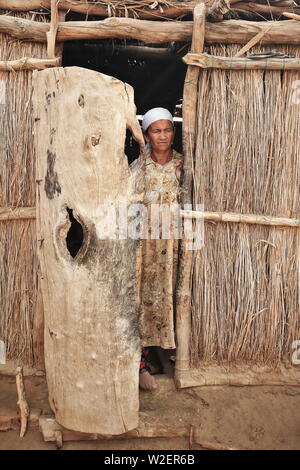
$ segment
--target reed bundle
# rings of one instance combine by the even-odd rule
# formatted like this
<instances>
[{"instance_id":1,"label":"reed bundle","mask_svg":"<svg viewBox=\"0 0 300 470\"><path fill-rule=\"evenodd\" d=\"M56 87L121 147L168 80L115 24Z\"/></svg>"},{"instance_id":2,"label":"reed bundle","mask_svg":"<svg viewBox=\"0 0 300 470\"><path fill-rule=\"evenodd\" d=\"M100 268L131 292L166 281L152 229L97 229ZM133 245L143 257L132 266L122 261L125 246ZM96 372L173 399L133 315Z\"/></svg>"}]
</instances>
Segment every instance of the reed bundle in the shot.
<instances>
[{"instance_id":1,"label":"reed bundle","mask_svg":"<svg viewBox=\"0 0 300 470\"><path fill-rule=\"evenodd\" d=\"M7 359L17 359L22 365L34 365L33 326L36 306L37 288L37 270L36 247L35 220L27 220L23 219L15 221L0 221L0 338L6 342ZM0 133L0 207L18 207L35 206L35 155L32 136L33 120L31 105L32 71L20 71L18 72L0 72L0 122L2 123ZM38 58L46 58L46 44L27 42L11 39L9 35L1 34L0 39L1 60L14 60L24 56ZM16 16L31 17L29 13ZM40 14L38 20L44 21Z\"/></svg>"},{"instance_id":2,"label":"reed bundle","mask_svg":"<svg viewBox=\"0 0 300 470\"><path fill-rule=\"evenodd\" d=\"M300 105L295 102L295 84L300 78L300 71L237 71L212 70L200 72L198 106L198 127L197 146L194 164L194 203L204 203L206 211L235 212L300 218L300 148L299 143L300 121ZM250 362L259 365L275 365L291 357L293 340L300 338L299 292L300 240L299 228L268 227L255 225L205 222L205 237L203 250L196 251L192 285L193 293L191 354L192 364L233 361L240 363ZM238 51L238 46L211 46L206 52L220 56L234 56ZM300 57L300 50L296 46L280 46L277 50ZM262 52L257 45L251 52Z\"/></svg>"}]
</instances>

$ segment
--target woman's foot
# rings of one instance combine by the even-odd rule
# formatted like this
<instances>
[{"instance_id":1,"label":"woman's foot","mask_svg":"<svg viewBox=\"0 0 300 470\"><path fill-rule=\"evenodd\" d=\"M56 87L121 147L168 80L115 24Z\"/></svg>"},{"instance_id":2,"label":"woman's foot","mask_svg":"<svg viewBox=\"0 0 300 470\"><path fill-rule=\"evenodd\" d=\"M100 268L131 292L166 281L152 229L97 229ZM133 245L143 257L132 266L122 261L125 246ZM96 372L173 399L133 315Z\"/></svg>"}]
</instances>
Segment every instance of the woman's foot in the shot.
<instances>
[{"instance_id":1,"label":"woman's foot","mask_svg":"<svg viewBox=\"0 0 300 470\"><path fill-rule=\"evenodd\" d=\"M139 387L144 390L152 391L156 389L157 389L157 384L153 376L147 371L144 371L139 374Z\"/></svg>"}]
</instances>

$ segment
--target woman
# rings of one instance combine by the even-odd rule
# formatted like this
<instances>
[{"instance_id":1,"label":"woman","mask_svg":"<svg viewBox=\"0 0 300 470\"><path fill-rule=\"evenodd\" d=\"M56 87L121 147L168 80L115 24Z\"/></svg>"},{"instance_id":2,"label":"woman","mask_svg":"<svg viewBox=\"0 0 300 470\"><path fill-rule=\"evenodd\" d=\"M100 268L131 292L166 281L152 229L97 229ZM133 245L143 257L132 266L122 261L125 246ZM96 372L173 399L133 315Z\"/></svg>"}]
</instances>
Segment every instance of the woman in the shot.
<instances>
[{"instance_id":1,"label":"woman","mask_svg":"<svg viewBox=\"0 0 300 470\"><path fill-rule=\"evenodd\" d=\"M175 134L172 115L166 108L153 108L144 115L142 125L145 139L147 143L145 152L131 166L132 172L142 174L144 179L144 203L148 210L148 239L141 240L142 250L141 282L139 323L141 342L143 347L140 369L140 387L146 390L154 390L157 386L155 379L151 376L147 358L148 352L147 346L158 346L166 350L170 350L176 348L174 330L174 313L173 302L177 268L178 240L174 238L174 226L170 224L170 237L166 239L161 239L161 223L159 227L160 239L153 239L151 228L151 214L152 204L164 204L171 205L179 203L180 188L179 183L182 164L182 155L173 150L172 146Z\"/></svg>"}]
</instances>

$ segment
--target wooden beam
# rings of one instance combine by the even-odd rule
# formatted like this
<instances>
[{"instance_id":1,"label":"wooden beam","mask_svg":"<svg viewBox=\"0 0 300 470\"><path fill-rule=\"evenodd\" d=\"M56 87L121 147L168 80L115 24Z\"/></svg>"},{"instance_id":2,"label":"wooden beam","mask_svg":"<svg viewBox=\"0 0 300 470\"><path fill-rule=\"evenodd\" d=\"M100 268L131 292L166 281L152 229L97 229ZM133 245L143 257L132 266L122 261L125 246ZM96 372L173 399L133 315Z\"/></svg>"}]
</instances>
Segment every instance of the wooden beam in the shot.
<instances>
[{"instance_id":1,"label":"wooden beam","mask_svg":"<svg viewBox=\"0 0 300 470\"><path fill-rule=\"evenodd\" d=\"M189 371L185 373L178 372L177 377L177 387L182 388L204 386L228 385L243 386L295 386L300 387L300 382L299 371L296 366L292 367L281 362L277 366L273 366L250 364L238 364L229 362L218 364L213 362L200 364L198 368L193 368Z\"/></svg>"},{"instance_id":2,"label":"wooden beam","mask_svg":"<svg viewBox=\"0 0 300 470\"><path fill-rule=\"evenodd\" d=\"M260 60L256 60L245 57L222 57L205 54L197 54L189 53L182 58L185 63L191 65L206 69L208 68L232 70L300 70L300 58L271 58Z\"/></svg>"},{"instance_id":3,"label":"wooden beam","mask_svg":"<svg viewBox=\"0 0 300 470\"><path fill-rule=\"evenodd\" d=\"M282 14L286 17L300 21L300 15L293 13L291 13L286 11ZM299 12L300 14L300 10L299 8Z\"/></svg>"},{"instance_id":4,"label":"wooden beam","mask_svg":"<svg viewBox=\"0 0 300 470\"><path fill-rule=\"evenodd\" d=\"M177 346L176 351L175 384L176 382L176 370L188 370L190 362L190 353L189 349L191 326L191 277L193 257L193 251L187 248L188 241L182 238L179 248L179 262L178 275L176 287L176 330ZM183 94L183 126L182 130L184 157L184 169L181 183L182 189L181 205L191 204L192 200L192 186L193 178L192 169L197 127L196 124L199 69L197 67L189 66L185 78ZM198 53L202 52L204 47L205 25L205 5L202 3L195 7L194 14L194 24L191 50Z\"/></svg>"},{"instance_id":5,"label":"wooden beam","mask_svg":"<svg viewBox=\"0 0 300 470\"><path fill-rule=\"evenodd\" d=\"M187 424L178 426L167 426L162 423L157 418L153 418L146 413L140 413L139 421L139 425L136 429L120 435L105 435L85 433L81 433L64 428L58 424L54 417L41 416L39 420L40 429L45 442L56 442L60 448L63 442L68 441L81 441L117 439L155 438L169 438L184 437L189 438L191 433L191 425ZM200 445L203 448L213 450L237 450L237 449L215 442L206 441L201 438L201 430L198 426L193 426L193 443ZM57 435L61 438L62 442L57 443Z\"/></svg>"},{"instance_id":6,"label":"wooden beam","mask_svg":"<svg viewBox=\"0 0 300 470\"><path fill-rule=\"evenodd\" d=\"M265 215L247 214L216 212L212 212L206 211L202 212L196 211L181 210L180 213L181 217L188 218L202 218L206 221L220 222L241 223L261 225L271 226L292 227L300 227L300 219L295 219L283 217L278 217Z\"/></svg>"},{"instance_id":7,"label":"wooden beam","mask_svg":"<svg viewBox=\"0 0 300 470\"><path fill-rule=\"evenodd\" d=\"M125 18L108 18L102 21L60 22L58 28L57 41L65 41L79 39L102 39L106 38L137 39L147 43L157 44L174 41L191 41L193 22L160 22L140 20ZM265 23L241 20L229 20L216 23L206 23L205 38L205 43L243 44L265 28ZM0 15L0 33L6 33L18 39L42 42L46 42L46 34L49 28L49 24L4 15ZM300 45L300 22L295 20L275 21L271 30L266 33L261 42L263 44L291 44Z\"/></svg>"},{"instance_id":8,"label":"wooden beam","mask_svg":"<svg viewBox=\"0 0 300 470\"><path fill-rule=\"evenodd\" d=\"M21 219L35 219L36 217L36 208L34 207L20 207L16 208L6 207L0 207L0 221L14 220Z\"/></svg>"},{"instance_id":9,"label":"wooden beam","mask_svg":"<svg viewBox=\"0 0 300 470\"><path fill-rule=\"evenodd\" d=\"M268 26L267 24L266 28L257 34L240 49L236 55L235 53L235 57L239 57L243 56L246 52L260 41L266 33L273 25L272 23L271 26Z\"/></svg>"},{"instance_id":10,"label":"wooden beam","mask_svg":"<svg viewBox=\"0 0 300 470\"><path fill-rule=\"evenodd\" d=\"M274 16L278 17L284 14L282 13L289 10L295 13L300 13L300 7L294 6L279 6L275 3L271 4L261 4L253 2L246 2L242 2L234 3L231 8L232 11L247 11L263 15Z\"/></svg>"},{"instance_id":11,"label":"wooden beam","mask_svg":"<svg viewBox=\"0 0 300 470\"><path fill-rule=\"evenodd\" d=\"M187 2L170 2L170 6L161 5L161 8L157 7L153 9L146 6L143 10L138 9L138 5L131 5L131 7L126 7L120 2L114 6L113 11L108 5L91 3L75 0L60 0L56 2L59 9L67 10L88 15L95 15L105 17L111 16L111 11L116 17L123 16L134 17L138 11L138 17L143 19L168 18L172 18L191 14L196 3L195 1ZM45 9L50 9L51 5L51 0L0 0L0 8L6 9L12 11L26 11L44 8ZM153 5L153 1L148 3ZM143 4L146 2L143 0Z\"/></svg>"},{"instance_id":12,"label":"wooden beam","mask_svg":"<svg viewBox=\"0 0 300 470\"><path fill-rule=\"evenodd\" d=\"M60 60L59 58L47 59L42 59L28 58L24 57L24 58L8 61L0 61L0 71L10 71L12 72L28 70L40 70L52 67L58 66Z\"/></svg>"},{"instance_id":13,"label":"wooden beam","mask_svg":"<svg viewBox=\"0 0 300 470\"><path fill-rule=\"evenodd\" d=\"M204 212L185 210L180 210L180 216L186 218L202 218L206 221L222 222L243 223L272 226L293 227L300 227L300 219L296 219L290 218L265 215L251 214L241 214L237 213L204 211ZM20 207L15 209L6 207L2 207L0 210L0 221L23 219L36 219L36 207Z\"/></svg>"},{"instance_id":14,"label":"wooden beam","mask_svg":"<svg viewBox=\"0 0 300 470\"><path fill-rule=\"evenodd\" d=\"M81 13L87 15L95 15L105 17L114 16L118 17L122 16L131 17L137 17L141 19L151 19L174 18L184 16L192 13L197 2L196 0L183 2L175 1L170 1L168 5L162 4L158 5L154 8L149 6L154 4L153 0L148 0L149 7L146 6L145 0L141 3L145 5L142 9L132 2L132 5L125 5L120 2L113 4L107 5L75 0L59 0L56 2L59 9ZM12 11L26 11L40 9L50 9L51 4L51 0L0 0L0 8L6 9ZM208 1L207 10L207 14L215 18L217 14L220 19L230 8L228 0Z\"/></svg>"}]
</instances>

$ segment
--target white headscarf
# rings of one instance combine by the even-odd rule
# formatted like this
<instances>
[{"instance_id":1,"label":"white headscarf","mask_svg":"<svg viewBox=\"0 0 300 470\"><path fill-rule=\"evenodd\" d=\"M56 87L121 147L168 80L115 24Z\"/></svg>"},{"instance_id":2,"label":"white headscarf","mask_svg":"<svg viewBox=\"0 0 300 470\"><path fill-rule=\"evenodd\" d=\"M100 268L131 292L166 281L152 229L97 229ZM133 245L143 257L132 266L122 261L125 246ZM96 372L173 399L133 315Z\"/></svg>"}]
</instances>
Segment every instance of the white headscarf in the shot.
<instances>
[{"instance_id":1,"label":"white headscarf","mask_svg":"<svg viewBox=\"0 0 300 470\"><path fill-rule=\"evenodd\" d=\"M159 107L155 108L153 108L146 113L145 114L142 121L142 127L144 132L146 132L148 128L152 123L157 121L160 120L168 120L172 122L173 124L173 119L172 115L167 109Z\"/></svg>"}]
</instances>

